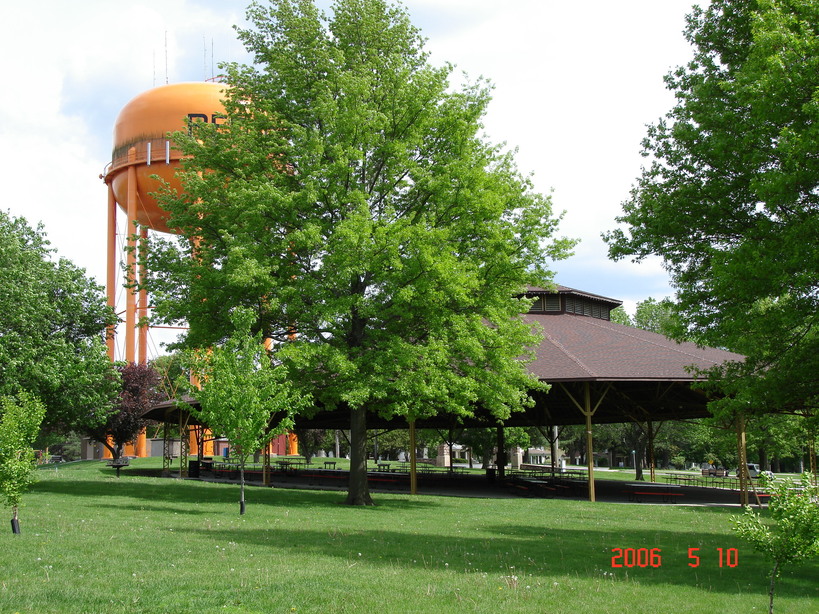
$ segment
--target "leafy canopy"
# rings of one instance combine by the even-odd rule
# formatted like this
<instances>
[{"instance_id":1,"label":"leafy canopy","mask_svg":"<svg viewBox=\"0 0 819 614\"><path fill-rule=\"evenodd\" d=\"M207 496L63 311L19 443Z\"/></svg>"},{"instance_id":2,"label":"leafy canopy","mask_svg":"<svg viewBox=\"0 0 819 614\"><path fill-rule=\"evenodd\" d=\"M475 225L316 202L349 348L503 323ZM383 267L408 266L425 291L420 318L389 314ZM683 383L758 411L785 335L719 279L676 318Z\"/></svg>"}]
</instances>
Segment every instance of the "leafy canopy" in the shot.
<instances>
[{"instance_id":1,"label":"leafy canopy","mask_svg":"<svg viewBox=\"0 0 819 614\"><path fill-rule=\"evenodd\" d=\"M730 348L747 356L745 364L731 366L722 381L735 400L732 407L781 408L815 406L819 353L817 322L819 295L819 188L819 65L819 5L812 0L714 0L705 10L695 7L684 34L694 47L694 60L665 77L668 88L676 92L677 104L666 117L650 127L642 149L649 161L618 218L627 227L607 233L611 257L641 259L653 253L662 256L678 292L678 310L685 324L677 334L693 334L699 343Z\"/></svg>"},{"instance_id":2,"label":"leafy canopy","mask_svg":"<svg viewBox=\"0 0 819 614\"><path fill-rule=\"evenodd\" d=\"M201 406L192 410L212 431L229 439L232 449L240 451L243 457L259 448L263 443L292 426L292 418L310 399L299 394L288 379L284 368L271 362L260 336L251 334L250 329L254 317L251 311L238 308L233 314L236 331L221 345L202 351L190 352L189 357L193 372L201 383L201 389L194 391Z\"/></svg>"},{"instance_id":3,"label":"leafy canopy","mask_svg":"<svg viewBox=\"0 0 819 614\"><path fill-rule=\"evenodd\" d=\"M201 348L223 340L230 329L229 311L238 305L254 311L253 330L278 343L277 357L322 406L366 407L387 414L416 416L443 411L463 414L479 401L502 419L527 401L527 391L536 385L519 359L537 339L518 316L527 306L517 298L528 285L549 285L548 260L566 256L572 242L553 238L557 223L548 198L533 192L530 180L518 172L512 155L481 137L481 122L491 95L482 81L456 88L450 82L451 67L429 66L421 37L403 9L378 0L340 0L328 20L308 0L279 0L251 6L248 14L254 29L239 30L240 38L255 55L256 66L228 66L227 121L220 126L194 125L191 137L177 136L188 155L184 195L166 195L163 201L179 240L154 240L149 269L157 316L166 321L189 321L186 344Z\"/></svg>"},{"instance_id":4,"label":"leafy canopy","mask_svg":"<svg viewBox=\"0 0 819 614\"><path fill-rule=\"evenodd\" d=\"M251 5L247 15L254 28L239 31L240 38L255 57L255 67L228 66L227 123L195 126L190 137L178 136L186 155L185 193L162 200L182 238L178 241L155 241L151 251L152 290L160 319L189 321L188 345L203 347L225 338L231 307L241 306L255 311L254 329L278 345L277 357L320 408L348 407L351 411L351 503L370 503L366 488L366 412L417 417L438 413L467 414L479 403L501 420L530 401L528 391L539 386L520 360L538 339L519 316L527 304L517 299L529 285L549 285L548 260L566 256L572 242L552 238L557 223L548 198L534 192L529 178L519 174L512 155L483 139L481 121L491 96L482 81L455 88L449 81L451 66L431 67L421 37L403 8L380 0L337 0L328 19L308 0L273 0Z\"/></svg>"},{"instance_id":5,"label":"leafy canopy","mask_svg":"<svg viewBox=\"0 0 819 614\"><path fill-rule=\"evenodd\" d=\"M780 575L783 566L802 563L811 558L819 556L819 488L815 485L813 476L809 473L804 473L796 483L791 478L770 482L763 479L763 483L770 493L769 506L770 520L764 519L746 506L744 515L732 517L735 532L772 562L770 589L770 601L769 612L773 612L773 603L776 578Z\"/></svg>"},{"instance_id":6,"label":"leafy canopy","mask_svg":"<svg viewBox=\"0 0 819 614\"><path fill-rule=\"evenodd\" d=\"M21 392L17 397L7 396L0 397L0 463L0 492L4 496L6 506L16 509L20 504L23 495L34 481L35 455L32 445L37 436L46 411L45 405L29 393Z\"/></svg>"},{"instance_id":7,"label":"leafy canopy","mask_svg":"<svg viewBox=\"0 0 819 614\"><path fill-rule=\"evenodd\" d=\"M116 365L116 369L120 377L121 389L111 411L102 423L87 426L84 431L91 438L104 444L111 452L114 458L119 458L126 443L133 442L148 423L142 417L152 406L166 399L159 389L161 382L159 373L151 366L146 364L129 363Z\"/></svg>"},{"instance_id":8,"label":"leafy canopy","mask_svg":"<svg viewBox=\"0 0 819 614\"><path fill-rule=\"evenodd\" d=\"M113 311L108 307L101 289L86 276L85 272L64 259L55 260L41 228L31 229L23 218L14 218L0 210L0 313L4 314L0 320L0 395L15 395L25 390L40 399L47 409L44 426L65 431L103 420L117 391L118 378L107 355L104 342L106 326L116 321Z\"/></svg>"},{"instance_id":9,"label":"leafy canopy","mask_svg":"<svg viewBox=\"0 0 819 614\"><path fill-rule=\"evenodd\" d=\"M770 523L746 506L744 515L733 517L736 532L770 560L777 563L780 571L782 565L798 563L819 555L819 506L817 502L819 490L813 483L813 475L805 473L795 482L790 478L766 482L766 486L771 495L769 503Z\"/></svg>"}]
</instances>

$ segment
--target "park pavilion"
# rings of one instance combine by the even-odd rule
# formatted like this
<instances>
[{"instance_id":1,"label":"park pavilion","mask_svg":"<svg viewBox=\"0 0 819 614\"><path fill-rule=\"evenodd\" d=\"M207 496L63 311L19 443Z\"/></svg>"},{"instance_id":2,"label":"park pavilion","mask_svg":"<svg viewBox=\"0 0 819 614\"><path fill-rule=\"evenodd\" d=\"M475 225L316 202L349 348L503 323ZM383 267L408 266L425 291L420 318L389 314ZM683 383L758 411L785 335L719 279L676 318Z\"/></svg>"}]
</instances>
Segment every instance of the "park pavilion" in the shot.
<instances>
[{"instance_id":1,"label":"park pavilion","mask_svg":"<svg viewBox=\"0 0 819 614\"><path fill-rule=\"evenodd\" d=\"M411 426L401 417L386 419L376 414L368 415L368 429L430 428L453 429L476 427L498 427L499 449L503 449L503 426L536 426L548 433L554 425L586 424L587 449L593 449L593 424L637 421L646 424L648 433L653 433L652 424L665 421L708 417L709 394L695 384L703 378L703 372L727 362L744 360L741 355L719 349L700 347L692 343L676 342L659 334L612 322L610 313L622 303L617 300L563 286L549 289L531 287L525 295L534 301L524 318L542 329L542 341L534 350L534 360L528 365L531 372L551 387L548 393L534 393L535 405L524 411L515 413L501 425L478 406L472 419L441 415L416 420ZM343 409L296 417L296 428L344 429L349 427L349 412ZM146 417L168 423L188 424L188 418L170 401L154 408ZM593 455L588 454L589 498L594 501ZM651 458L652 437L648 439Z\"/></svg>"}]
</instances>

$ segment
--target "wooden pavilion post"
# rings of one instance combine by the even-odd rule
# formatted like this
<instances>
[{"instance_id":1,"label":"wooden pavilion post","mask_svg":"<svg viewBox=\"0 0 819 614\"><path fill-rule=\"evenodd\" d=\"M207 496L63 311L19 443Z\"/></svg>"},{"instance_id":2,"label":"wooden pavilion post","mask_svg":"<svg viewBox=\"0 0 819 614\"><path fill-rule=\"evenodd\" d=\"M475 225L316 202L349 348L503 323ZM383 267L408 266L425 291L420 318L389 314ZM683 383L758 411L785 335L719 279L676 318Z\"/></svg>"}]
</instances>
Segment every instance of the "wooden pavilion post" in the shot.
<instances>
[{"instance_id":1,"label":"wooden pavilion post","mask_svg":"<svg viewBox=\"0 0 819 614\"><path fill-rule=\"evenodd\" d=\"M264 446L263 455L263 483L266 487L271 485L271 442L269 439Z\"/></svg>"},{"instance_id":2,"label":"wooden pavilion post","mask_svg":"<svg viewBox=\"0 0 819 614\"><path fill-rule=\"evenodd\" d=\"M650 473L650 480L652 483L656 482L654 448L654 441L655 433L653 429L653 425L651 419L647 419L648 454Z\"/></svg>"},{"instance_id":3,"label":"wooden pavilion post","mask_svg":"<svg viewBox=\"0 0 819 614\"><path fill-rule=\"evenodd\" d=\"M417 476L416 469L417 465L416 442L416 436L415 419L409 421L410 453L410 495L417 495Z\"/></svg>"},{"instance_id":4,"label":"wooden pavilion post","mask_svg":"<svg viewBox=\"0 0 819 614\"><path fill-rule=\"evenodd\" d=\"M497 473L497 477L501 480L505 478L506 454L505 432L503 425L497 427L497 453L496 457Z\"/></svg>"},{"instance_id":5,"label":"wooden pavilion post","mask_svg":"<svg viewBox=\"0 0 819 614\"><path fill-rule=\"evenodd\" d=\"M593 441L592 424L591 419L594 413L591 409L591 401L590 386L589 382L584 382L584 409L581 410L586 418L587 465L588 471L588 483L589 499L592 503L596 501L594 478L594 462Z\"/></svg>"},{"instance_id":6,"label":"wooden pavilion post","mask_svg":"<svg viewBox=\"0 0 819 614\"><path fill-rule=\"evenodd\" d=\"M744 506L749 504L748 489L749 476L747 466L747 464L745 421L744 414L739 413L736 418L737 441L739 462L740 504Z\"/></svg>"},{"instance_id":7,"label":"wooden pavilion post","mask_svg":"<svg viewBox=\"0 0 819 614\"><path fill-rule=\"evenodd\" d=\"M165 417L163 421L163 462L162 477L169 477L171 473L171 463L172 455L169 426L169 416L170 410L166 410Z\"/></svg>"},{"instance_id":8,"label":"wooden pavilion post","mask_svg":"<svg viewBox=\"0 0 819 614\"><path fill-rule=\"evenodd\" d=\"M586 419L587 469L588 467L588 483L589 501L596 502L594 482L593 436L591 419L599 407L612 385L610 384L605 388L593 408L591 401L591 387L589 381L584 381L584 398L582 404L577 401L565 385L561 383L561 387L575 406L582 412Z\"/></svg>"}]
</instances>

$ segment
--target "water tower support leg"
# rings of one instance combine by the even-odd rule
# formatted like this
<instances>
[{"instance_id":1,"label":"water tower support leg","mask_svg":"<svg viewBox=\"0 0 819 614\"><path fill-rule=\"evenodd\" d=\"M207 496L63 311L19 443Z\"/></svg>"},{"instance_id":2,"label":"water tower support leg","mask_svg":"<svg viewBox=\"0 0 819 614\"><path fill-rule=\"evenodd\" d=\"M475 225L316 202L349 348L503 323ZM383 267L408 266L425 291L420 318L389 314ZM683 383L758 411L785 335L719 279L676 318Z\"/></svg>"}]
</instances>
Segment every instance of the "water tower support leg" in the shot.
<instances>
[{"instance_id":1,"label":"water tower support leg","mask_svg":"<svg viewBox=\"0 0 819 614\"><path fill-rule=\"evenodd\" d=\"M129 286L134 279L136 263L134 232L136 231L135 224L137 216L137 183L135 166L131 164L128 169L127 186L127 243L128 249L126 261L127 265L127 279ZM136 295L133 288L128 288L126 298L125 360L129 363L135 362L136 328ZM129 152L129 160L137 156L133 147Z\"/></svg>"},{"instance_id":2,"label":"water tower support leg","mask_svg":"<svg viewBox=\"0 0 819 614\"><path fill-rule=\"evenodd\" d=\"M107 270L106 285L107 303L112 309L116 309L116 270L117 266L116 231L117 206L112 184L108 184L107 237ZM111 361L115 361L115 340L116 326L112 325L107 332L106 344L107 344L108 355Z\"/></svg>"}]
</instances>

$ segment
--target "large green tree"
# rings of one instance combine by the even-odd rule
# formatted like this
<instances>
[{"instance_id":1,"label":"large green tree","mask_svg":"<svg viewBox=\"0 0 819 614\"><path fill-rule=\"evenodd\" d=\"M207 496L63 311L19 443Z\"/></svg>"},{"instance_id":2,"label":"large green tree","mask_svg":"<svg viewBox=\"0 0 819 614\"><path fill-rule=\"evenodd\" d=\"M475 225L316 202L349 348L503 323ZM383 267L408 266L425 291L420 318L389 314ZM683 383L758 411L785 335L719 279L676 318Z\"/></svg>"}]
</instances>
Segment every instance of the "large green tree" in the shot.
<instances>
[{"instance_id":1,"label":"large green tree","mask_svg":"<svg viewBox=\"0 0 819 614\"><path fill-rule=\"evenodd\" d=\"M277 356L321 407L349 408L351 419L351 470L349 504L371 504L366 478L366 412L412 418L441 412L470 413L478 402L501 419L527 402L529 389L537 386L519 359L536 338L518 316L527 306L518 298L529 284L550 284L547 260L565 256L572 243L552 238L557 224L548 198L534 192L529 179L518 172L512 155L483 139L481 121L491 96L484 82L459 86L450 82L451 66L431 67L420 35L403 9L381 0L339 0L328 19L308 0L277 0L251 6L248 15L253 27L238 33L257 61L254 67L230 66L226 124L194 126L192 138L180 137L188 160L184 194L163 200L183 238L178 242L156 242L151 250L152 288L159 318L189 321L188 345L206 346L224 338L229 308L239 304L256 310L255 329L278 345Z\"/></svg>"},{"instance_id":2,"label":"large green tree","mask_svg":"<svg viewBox=\"0 0 819 614\"><path fill-rule=\"evenodd\" d=\"M15 395L25 390L37 397L46 407L44 427L65 432L105 418L118 391L118 376L107 356L104 340L107 326L117 320L113 312L107 305L101 288L88 278L84 271L65 259L56 259L41 227L33 230L25 220L0 211L0 352L0 395Z\"/></svg>"},{"instance_id":3,"label":"large green tree","mask_svg":"<svg viewBox=\"0 0 819 614\"><path fill-rule=\"evenodd\" d=\"M648 161L619 219L626 227L607 234L611 257L641 259L651 254L661 255L678 293L677 311L683 316L678 331L708 345L729 348L745 355L747 360L720 373L723 390L729 393L718 410L803 408L815 404L819 362L817 319L819 306L819 158L819 5L813 0L713 0L706 9L694 8L684 34L694 47L694 60L666 76L667 87L676 93L677 103L667 116L649 128L643 149Z\"/></svg>"}]
</instances>

